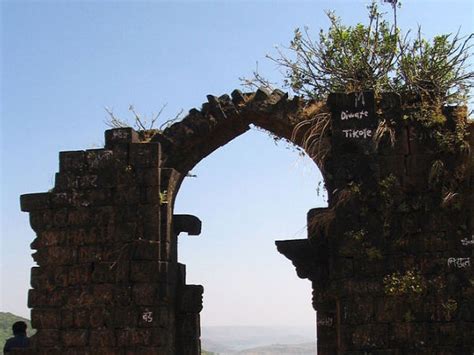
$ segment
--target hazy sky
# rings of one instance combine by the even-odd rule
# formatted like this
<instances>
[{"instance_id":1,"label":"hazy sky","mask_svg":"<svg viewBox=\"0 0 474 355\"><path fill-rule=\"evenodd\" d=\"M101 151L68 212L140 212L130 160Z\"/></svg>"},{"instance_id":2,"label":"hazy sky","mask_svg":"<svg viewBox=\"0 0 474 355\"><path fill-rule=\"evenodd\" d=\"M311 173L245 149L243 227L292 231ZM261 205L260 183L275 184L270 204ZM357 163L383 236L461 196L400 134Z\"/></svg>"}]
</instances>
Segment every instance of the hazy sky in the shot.
<instances>
[{"instance_id":1,"label":"hazy sky","mask_svg":"<svg viewBox=\"0 0 474 355\"><path fill-rule=\"evenodd\" d=\"M239 87L239 77L250 75L258 60L260 71L277 81L280 76L277 68L263 57L274 52L273 45L287 45L295 27L308 25L315 34L329 25L323 10L334 9L347 23L365 22L365 1L51 1L4 1L1 5L1 272L0 310L30 316L26 304L30 269L33 263L29 246L34 237L26 214L19 211L19 194L46 191L53 186L55 173L58 169L58 152L102 147L105 115L103 107L110 106L120 117L129 117L127 107L133 103L138 111L149 115L167 103L163 119L171 117L182 108L186 111L203 103L207 94L221 95ZM282 144L276 146L266 133L251 130L201 162L193 172L197 177L186 180L177 199L176 213L193 213L203 220L203 234L198 237L180 236L179 259L188 265L188 282L205 285L202 325L279 325L314 326L314 313L311 307L311 289L309 281L298 279L291 263L276 251L273 241L281 239L305 238L305 217L308 209L325 205L325 200L315 192L320 175L313 163ZM472 1L436 1L406 0L398 14L402 29L414 29L421 23L425 35L450 32L474 33Z\"/></svg>"}]
</instances>

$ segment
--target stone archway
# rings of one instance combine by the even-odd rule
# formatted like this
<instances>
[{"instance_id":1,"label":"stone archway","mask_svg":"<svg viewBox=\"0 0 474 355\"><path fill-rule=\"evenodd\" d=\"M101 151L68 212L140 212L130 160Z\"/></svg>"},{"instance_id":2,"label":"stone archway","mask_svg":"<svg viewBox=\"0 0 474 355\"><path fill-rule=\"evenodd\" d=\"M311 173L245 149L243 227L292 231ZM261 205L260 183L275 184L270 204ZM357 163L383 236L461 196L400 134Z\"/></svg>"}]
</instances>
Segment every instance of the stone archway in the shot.
<instances>
[{"instance_id":1,"label":"stone archway","mask_svg":"<svg viewBox=\"0 0 474 355\"><path fill-rule=\"evenodd\" d=\"M296 98L290 100L282 91L267 92L260 90L249 95L234 91L232 96L210 97L200 110L192 109L186 118L161 132L138 133L130 129L107 130L105 149L61 153L59 170L54 189L49 193L22 195L22 210L30 212L31 225L37 234L32 246L38 267L32 269L32 288L29 295L33 326L38 329L35 342L38 353L96 353L197 354L199 350L199 313L202 307L202 287L185 284L185 267L177 262L177 237L180 232L200 233L200 220L195 216L173 214L174 199L187 172L203 158L247 130L253 124L311 150L311 124L294 136L295 127L321 110L331 112L330 127L317 142L324 142L326 150L323 155L313 155L324 177L329 197L329 207L308 212L308 239L277 242L278 250L292 260L300 277L309 279L313 286L313 304L318 313L319 354L362 352L392 353L423 352L472 353L474 310L471 260L473 225L472 165L449 151L436 150L436 137L430 136L415 122L404 120L401 97L386 94L375 102L372 93L332 94L326 106ZM442 164L458 172L451 196L440 188L426 184L432 177L433 167ZM462 123L473 132L462 109L445 109L445 133L454 132ZM380 117L390 117L396 123L392 130L396 140L390 143L391 132L374 140ZM443 172L438 179L449 178Z\"/></svg>"},{"instance_id":2,"label":"stone archway","mask_svg":"<svg viewBox=\"0 0 474 355\"><path fill-rule=\"evenodd\" d=\"M289 101L287 94L277 90L270 94L261 90L254 93L244 94L234 90L231 97L224 95L220 97L208 96L208 102L204 104L200 111L193 109L185 119L167 129L161 134L154 136L152 140L160 143L162 150L162 164L173 172L173 176L169 181L166 189L170 207L174 210L174 202L182 182L191 169L211 153L249 130L251 124L255 125L268 131L277 137L291 141L297 142L293 134L295 126L302 121L302 117L308 117L306 110L314 111L314 106L319 107L318 103L302 101L298 98ZM183 305L187 309L177 317L177 353L199 353L199 313L202 307L202 288L198 286L189 286L182 283L181 289L187 302L193 303L195 307L191 311ZM196 231L200 230L200 222L196 217L170 214L174 216L173 228L174 234L170 235L173 247L177 245L177 237L180 232L192 229ZM183 276L181 280L185 280L185 265L178 264ZM173 249L173 258L177 259L177 250ZM184 228L184 219L188 224ZM191 297L187 292L194 293ZM194 301L189 300L194 297Z\"/></svg>"}]
</instances>

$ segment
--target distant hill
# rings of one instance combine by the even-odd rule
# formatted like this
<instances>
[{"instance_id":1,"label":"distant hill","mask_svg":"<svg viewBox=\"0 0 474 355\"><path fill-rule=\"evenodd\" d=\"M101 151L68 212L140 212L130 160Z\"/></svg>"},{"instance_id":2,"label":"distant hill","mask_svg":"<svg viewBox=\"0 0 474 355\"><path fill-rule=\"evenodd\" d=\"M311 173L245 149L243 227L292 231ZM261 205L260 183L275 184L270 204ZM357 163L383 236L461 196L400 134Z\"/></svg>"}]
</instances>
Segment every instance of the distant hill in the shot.
<instances>
[{"instance_id":1,"label":"distant hill","mask_svg":"<svg viewBox=\"0 0 474 355\"><path fill-rule=\"evenodd\" d=\"M317 353L315 341L310 343L298 344L277 344L252 348L239 351L226 350L213 353L202 351L202 355L206 354L223 355L313 355Z\"/></svg>"},{"instance_id":2,"label":"distant hill","mask_svg":"<svg viewBox=\"0 0 474 355\"><path fill-rule=\"evenodd\" d=\"M36 331L32 330L30 321L27 319L13 314L8 312L0 312L0 351L2 351L6 340L12 336L12 325L17 321L25 321L28 326L27 332L29 336L33 335Z\"/></svg>"},{"instance_id":3,"label":"distant hill","mask_svg":"<svg viewBox=\"0 0 474 355\"><path fill-rule=\"evenodd\" d=\"M212 351L216 355L312 355L316 354L316 340L315 329L311 327L255 326L203 326L201 330L201 339L202 347L208 351Z\"/></svg>"},{"instance_id":4,"label":"distant hill","mask_svg":"<svg viewBox=\"0 0 474 355\"><path fill-rule=\"evenodd\" d=\"M201 339L202 347L219 355L232 354L237 354L241 351L269 346L273 344L285 344L285 346L312 343L316 342L315 328L309 327L288 327L266 326L203 326L201 330ZM278 352L274 354L285 354ZM313 350L312 354L316 353Z\"/></svg>"},{"instance_id":5,"label":"distant hill","mask_svg":"<svg viewBox=\"0 0 474 355\"><path fill-rule=\"evenodd\" d=\"M317 353L316 347L316 343L314 342L312 343L299 344L285 345L279 344L273 345L254 348L241 351L237 352L236 355L313 355Z\"/></svg>"},{"instance_id":6,"label":"distant hill","mask_svg":"<svg viewBox=\"0 0 474 355\"><path fill-rule=\"evenodd\" d=\"M202 341L203 347L208 350L202 350L201 355L310 355L314 355L316 350L312 328L288 327L203 327L203 337ZM8 312L0 312L0 352L6 340L12 336L12 332L11 328L14 322L22 320L26 322L28 326L28 336L34 335L35 331L31 327L31 322L27 319Z\"/></svg>"}]
</instances>

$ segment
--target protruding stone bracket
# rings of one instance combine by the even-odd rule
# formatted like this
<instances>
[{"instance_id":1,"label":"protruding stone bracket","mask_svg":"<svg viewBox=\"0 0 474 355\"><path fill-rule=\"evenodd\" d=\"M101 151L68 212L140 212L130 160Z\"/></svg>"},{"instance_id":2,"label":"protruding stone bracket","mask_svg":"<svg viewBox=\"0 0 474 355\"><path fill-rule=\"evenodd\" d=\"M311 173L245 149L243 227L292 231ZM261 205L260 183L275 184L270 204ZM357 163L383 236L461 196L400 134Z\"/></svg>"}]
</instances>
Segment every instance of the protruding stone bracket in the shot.
<instances>
[{"instance_id":1,"label":"protruding stone bracket","mask_svg":"<svg viewBox=\"0 0 474 355\"><path fill-rule=\"evenodd\" d=\"M182 232L186 232L189 235L195 236L200 235L201 231L202 224L201 220L197 217L193 215L181 214L177 215L173 215L173 219L174 231L177 236Z\"/></svg>"},{"instance_id":2,"label":"protruding stone bracket","mask_svg":"<svg viewBox=\"0 0 474 355\"><path fill-rule=\"evenodd\" d=\"M291 260L296 269L298 276L303 279L308 278L313 274L310 266L308 269L308 265L312 265L315 257L315 253L308 239L301 239L297 240L293 240L275 241L276 246L278 251L290 260Z\"/></svg>"},{"instance_id":3,"label":"protruding stone bracket","mask_svg":"<svg viewBox=\"0 0 474 355\"><path fill-rule=\"evenodd\" d=\"M189 313L193 313L197 314L202 311L203 305L203 297L204 289L202 285L185 285L179 303L179 308L180 312Z\"/></svg>"}]
</instances>

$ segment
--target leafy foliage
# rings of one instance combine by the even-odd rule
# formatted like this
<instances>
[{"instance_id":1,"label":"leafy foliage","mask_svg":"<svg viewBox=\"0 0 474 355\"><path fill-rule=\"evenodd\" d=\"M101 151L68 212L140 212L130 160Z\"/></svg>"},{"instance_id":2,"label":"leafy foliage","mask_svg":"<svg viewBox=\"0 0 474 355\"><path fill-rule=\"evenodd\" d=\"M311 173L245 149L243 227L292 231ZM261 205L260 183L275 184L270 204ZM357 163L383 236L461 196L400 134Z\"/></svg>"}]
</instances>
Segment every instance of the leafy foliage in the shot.
<instances>
[{"instance_id":1,"label":"leafy foliage","mask_svg":"<svg viewBox=\"0 0 474 355\"><path fill-rule=\"evenodd\" d=\"M426 287L423 277L419 273L414 270L410 270L403 274L398 272L388 275L384 277L384 290L387 295L396 296L408 295L409 296L415 296L423 293Z\"/></svg>"},{"instance_id":2,"label":"leafy foliage","mask_svg":"<svg viewBox=\"0 0 474 355\"><path fill-rule=\"evenodd\" d=\"M469 42L473 38L474 33L465 38L460 37L458 32L456 35L446 34L435 36L431 43L422 36L421 26L414 41L405 43L402 47L402 53L398 67L398 79L402 84L402 88L408 90L420 93L424 98L428 98L435 103L461 103L466 101L469 90L473 86L474 73L467 70L467 62L470 56L469 51L472 47Z\"/></svg>"},{"instance_id":3,"label":"leafy foliage","mask_svg":"<svg viewBox=\"0 0 474 355\"><path fill-rule=\"evenodd\" d=\"M354 26L345 26L334 12L326 12L331 25L327 31L321 29L317 41L311 37L308 28L296 29L289 47L285 49L278 49L278 56L266 56L277 64L284 70L284 84L296 94L323 101L330 92L349 92L367 90L373 90L377 93L388 91L402 92L409 91L414 92L433 103L440 104L465 103L469 92L473 85L474 73L469 70L468 62L470 57L471 44L474 34L464 37L457 34L445 34L436 36L430 41L423 37L420 27L414 39L410 38L410 32L403 36L396 23L396 11L400 4L396 1L389 1L393 7L394 25L390 23L379 10L375 1L368 6L368 25L360 23ZM255 71L253 79L244 79L244 84L251 86L268 86L272 85Z\"/></svg>"}]
</instances>

